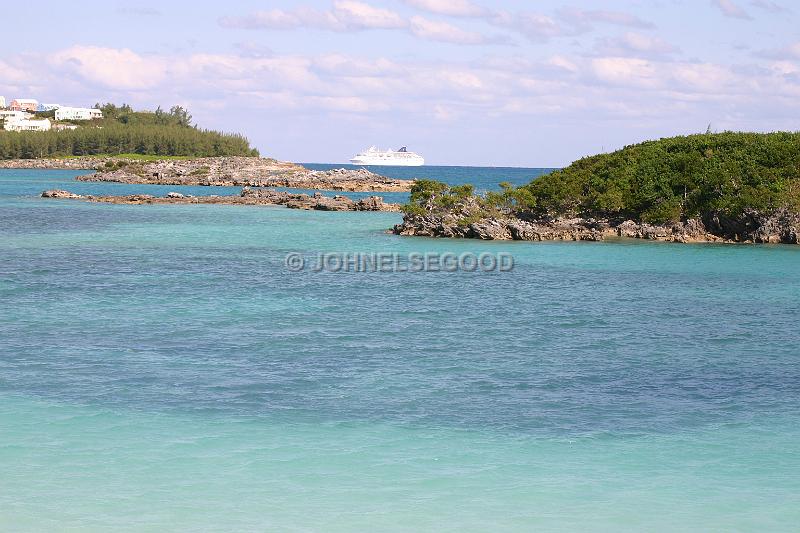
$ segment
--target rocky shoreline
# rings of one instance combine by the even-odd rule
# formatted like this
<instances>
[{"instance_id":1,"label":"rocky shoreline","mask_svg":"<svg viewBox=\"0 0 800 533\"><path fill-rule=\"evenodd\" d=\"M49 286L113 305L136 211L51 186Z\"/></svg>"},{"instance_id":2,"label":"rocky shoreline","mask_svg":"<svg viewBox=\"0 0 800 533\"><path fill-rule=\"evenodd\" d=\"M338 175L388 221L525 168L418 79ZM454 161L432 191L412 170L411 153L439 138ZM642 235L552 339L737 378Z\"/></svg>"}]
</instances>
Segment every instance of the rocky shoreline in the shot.
<instances>
[{"instance_id":1,"label":"rocky shoreline","mask_svg":"<svg viewBox=\"0 0 800 533\"><path fill-rule=\"evenodd\" d=\"M734 220L718 216L708 216L705 220L697 219L663 225L653 225L630 220L616 221L576 218L527 219L506 215L486 217L475 220L454 213L431 212L424 214L406 214L402 223L395 226L392 232L398 235L452 238L471 238L485 240L554 241L602 241L608 238L621 237L679 243L767 243L800 244L800 215L783 209L767 215L748 211Z\"/></svg>"},{"instance_id":2,"label":"rocky shoreline","mask_svg":"<svg viewBox=\"0 0 800 533\"><path fill-rule=\"evenodd\" d=\"M104 157L88 157L84 157L29 159L10 159L4 160L0 159L0 169L41 169L70 170L96 170L111 161L122 160L122 158Z\"/></svg>"},{"instance_id":3,"label":"rocky shoreline","mask_svg":"<svg viewBox=\"0 0 800 533\"><path fill-rule=\"evenodd\" d=\"M143 194L122 196L105 196L81 195L62 190L48 190L41 194L41 198L79 200L92 202L135 205L146 204L205 204L228 205L260 205L283 206L294 209L330 211L380 211L397 212L401 207L397 204L385 203L381 196L371 196L357 200L353 200L345 196L338 195L331 197L316 193L312 195L300 193L293 193L268 189L244 187L239 196L193 196L175 192L171 192L163 197Z\"/></svg>"},{"instance_id":4,"label":"rocky shoreline","mask_svg":"<svg viewBox=\"0 0 800 533\"><path fill-rule=\"evenodd\" d=\"M0 168L94 170L94 173L76 177L80 181L99 181L138 184L219 186L264 187L278 187L355 192L408 192L411 188L413 181L392 179L363 169L336 169L325 171L310 170L298 164L257 157L228 156L222 157L144 161L120 157L82 157L58 159L24 159L0 161Z\"/></svg>"}]
</instances>

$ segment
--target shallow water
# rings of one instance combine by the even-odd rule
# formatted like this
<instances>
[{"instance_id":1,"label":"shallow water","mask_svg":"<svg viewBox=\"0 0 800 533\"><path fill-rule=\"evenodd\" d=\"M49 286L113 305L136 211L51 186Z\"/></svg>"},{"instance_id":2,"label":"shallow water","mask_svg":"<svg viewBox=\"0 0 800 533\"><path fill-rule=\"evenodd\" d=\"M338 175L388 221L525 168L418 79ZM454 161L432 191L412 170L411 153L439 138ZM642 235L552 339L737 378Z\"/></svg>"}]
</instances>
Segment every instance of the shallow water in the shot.
<instances>
[{"instance_id":1,"label":"shallow water","mask_svg":"<svg viewBox=\"0 0 800 533\"><path fill-rule=\"evenodd\" d=\"M800 352L797 329L800 312L800 249L788 246L684 245L627 241L596 243L499 243L395 237L384 232L400 220L399 214L302 212L278 207L94 204L36 198L44 188L63 188L81 193L124 194L194 188L71 182L74 171L0 171L0 526L1 530L447 530L793 530L800 521ZM289 273L282 261L290 250L313 258L318 252L512 252L516 269L503 273Z\"/></svg>"}]
</instances>

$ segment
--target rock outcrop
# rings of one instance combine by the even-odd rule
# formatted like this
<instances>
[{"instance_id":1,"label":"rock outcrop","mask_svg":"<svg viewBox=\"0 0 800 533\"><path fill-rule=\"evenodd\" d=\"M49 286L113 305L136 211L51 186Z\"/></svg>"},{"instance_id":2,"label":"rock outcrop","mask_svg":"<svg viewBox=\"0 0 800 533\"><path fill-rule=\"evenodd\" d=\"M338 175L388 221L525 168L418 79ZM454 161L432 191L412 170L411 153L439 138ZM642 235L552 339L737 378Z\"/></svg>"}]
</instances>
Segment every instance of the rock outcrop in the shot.
<instances>
[{"instance_id":1,"label":"rock outcrop","mask_svg":"<svg viewBox=\"0 0 800 533\"><path fill-rule=\"evenodd\" d=\"M334 211L400 211L399 205L386 203L378 196L372 196L355 201L345 196L325 196L319 193L311 195L302 193L293 193L271 189L249 188L245 186L239 196L195 196L172 192L163 197L143 194L120 196L105 196L81 195L61 190L50 190L42 192L41 197L46 198L81 200L91 202L122 204L214 204L237 205L280 205L295 209Z\"/></svg>"},{"instance_id":2,"label":"rock outcrop","mask_svg":"<svg viewBox=\"0 0 800 533\"><path fill-rule=\"evenodd\" d=\"M84 198L83 196L66 191L62 190L49 190L44 192L40 195L44 198L69 199L80 199Z\"/></svg>"},{"instance_id":3,"label":"rock outcrop","mask_svg":"<svg viewBox=\"0 0 800 533\"><path fill-rule=\"evenodd\" d=\"M325 196L318 192L311 195L303 193L294 193L265 188L254 188L244 187L240 196L244 203L259 203L279 205L284 205L290 208L299 209L333 211L400 211L400 205L385 203L381 196L371 196L357 200L353 200L345 195Z\"/></svg>"},{"instance_id":4,"label":"rock outcrop","mask_svg":"<svg viewBox=\"0 0 800 533\"><path fill-rule=\"evenodd\" d=\"M0 160L0 169L52 169L75 170L96 170L100 168L108 162L118 160L122 160L122 158L87 156L79 156L81 157L57 158L14 159L4 160Z\"/></svg>"},{"instance_id":5,"label":"rock outcrop","mask_svg":"<svg viewBox=\"0 0 800 533\"><path fill-rule=\"evenodd\" d=\"M450 219L434 215L423 216L417 215L405 215L402 223L395 226L393 232L398 235L461 238L472 238L484 240L509 240L542 241L560 240L569 241L602 241L608 232L608 226L581 219L545 220L533 222L510 218L484 218L474 221Z\"/></svg>"},{"instance_id":6,"label":"rock outcrop","mask_svg":"<svg viewBox=\"0 0 800 533\"><path fill-rule=\"evenodd\" d=\"M661 225L656 225L628 220L612 221L587 218L536 218L508 213L494 213L490 215L482 212L474 200L467 200L464 204L447 209L430 204L424 213L406 213L402 223L395 226L392 231L397 235L498 240L547 241L556 240L579 241L598 241L613 237L622 237L680 243L723 242L800 244L800 215L784 209L768 214L761 214L748 210L735 220L718 215Z\"/></svg>"},{"instance_id":7,"label":"rock outcrop","mask_svg":"<svg viewBox=\"0 0 800 533\"><path fill-rule=\"evenodd\" d=\"M87 157L56 159L33 159L0 161L0 168L12 168L93 170L97 172L76 177L80 181L101 181L140 184L275 187L355 192L406 192L410 190L413 181L392 179L363 169L336 169L324 171L310 170L298 164L257 157L227 156L219 157L146 161L117 157Z\"/></svg>"},{"instance_id":8,"label":"rock outcrop","mask_svg":"<svg viewBox=\"0 0 800 533\"><path fill-rule=\"evenodd\" d=\"M405 180L394 180L363 169L336 169L325 171L310 170L295 164L254 157L217 157L185 160L171 160L147 162L111 162L99 168L97 173L78 177L81 181L104 181L143 184L221 186L280 187L319 190L358 192L401 192L410 190L412 182Z\"/></svg>"},{"instance_id":9,"label":"rock outcrop","mask_svg":"<svg viewBox=\"0 0 800 533\"><path fill-rule=\"evenodd\" d=\"M747 208L740 216L733 218L718 214L705 217L703 223L707 230L728 240L761 243L781 243L800 244L800 215L787 209L780 209L768 214L764 214Z\"/></svg>"}]
</instances>

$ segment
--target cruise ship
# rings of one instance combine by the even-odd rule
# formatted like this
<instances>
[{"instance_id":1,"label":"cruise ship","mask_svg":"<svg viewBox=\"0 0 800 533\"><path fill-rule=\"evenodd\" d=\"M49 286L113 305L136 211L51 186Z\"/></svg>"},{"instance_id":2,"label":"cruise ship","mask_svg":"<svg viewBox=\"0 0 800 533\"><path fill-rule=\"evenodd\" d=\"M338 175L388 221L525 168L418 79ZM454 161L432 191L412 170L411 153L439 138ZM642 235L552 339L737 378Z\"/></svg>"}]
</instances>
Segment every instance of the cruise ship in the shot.
<instances>
[{"instance_id":1,"label":"cruise ship","mask_svg":"<svg viewBox=\"0 0 800 533\"><path fill-rule=\"evenodd\" d=\"M389 150L383 151L373 146L367 150L359 153L350 160L352 164L356 165L375 166L420 166L424 165L424 158L413 152L409 152L405 146L396 151Z\"/></svg>"}]
</instances>

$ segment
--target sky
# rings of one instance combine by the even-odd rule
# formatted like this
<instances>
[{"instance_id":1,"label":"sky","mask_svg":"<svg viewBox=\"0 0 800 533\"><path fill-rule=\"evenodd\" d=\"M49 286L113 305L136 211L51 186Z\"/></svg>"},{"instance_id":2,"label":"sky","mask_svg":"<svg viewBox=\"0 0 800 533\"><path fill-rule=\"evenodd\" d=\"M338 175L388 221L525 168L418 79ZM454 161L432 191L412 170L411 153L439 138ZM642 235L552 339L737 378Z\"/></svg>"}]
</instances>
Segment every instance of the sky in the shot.
<instances>
[{"instance_id":1,"label":"sky","mask_svg":"<svg viewBox=\"0 0 800 533\"><path fill-rule=\"evenodd\" d=\"M47 24L37 19L19 24L4 24L0 37L0 94L8 100L27 97L61 105L91 106L98 102L128 103L143 110L182 104L202 127L245 134L264 155L293 161L344 163L358 151L373 145L392 149L405 145L424 156L428 164L541 167L563 166L576 159L649 139L707 131L751 131L800 130L800 3L795 0L647 0L568 1L530 0L333 0L190 2L30 1L24 5L27 13L47 14Z\"/></svg>"}]
</instances>

